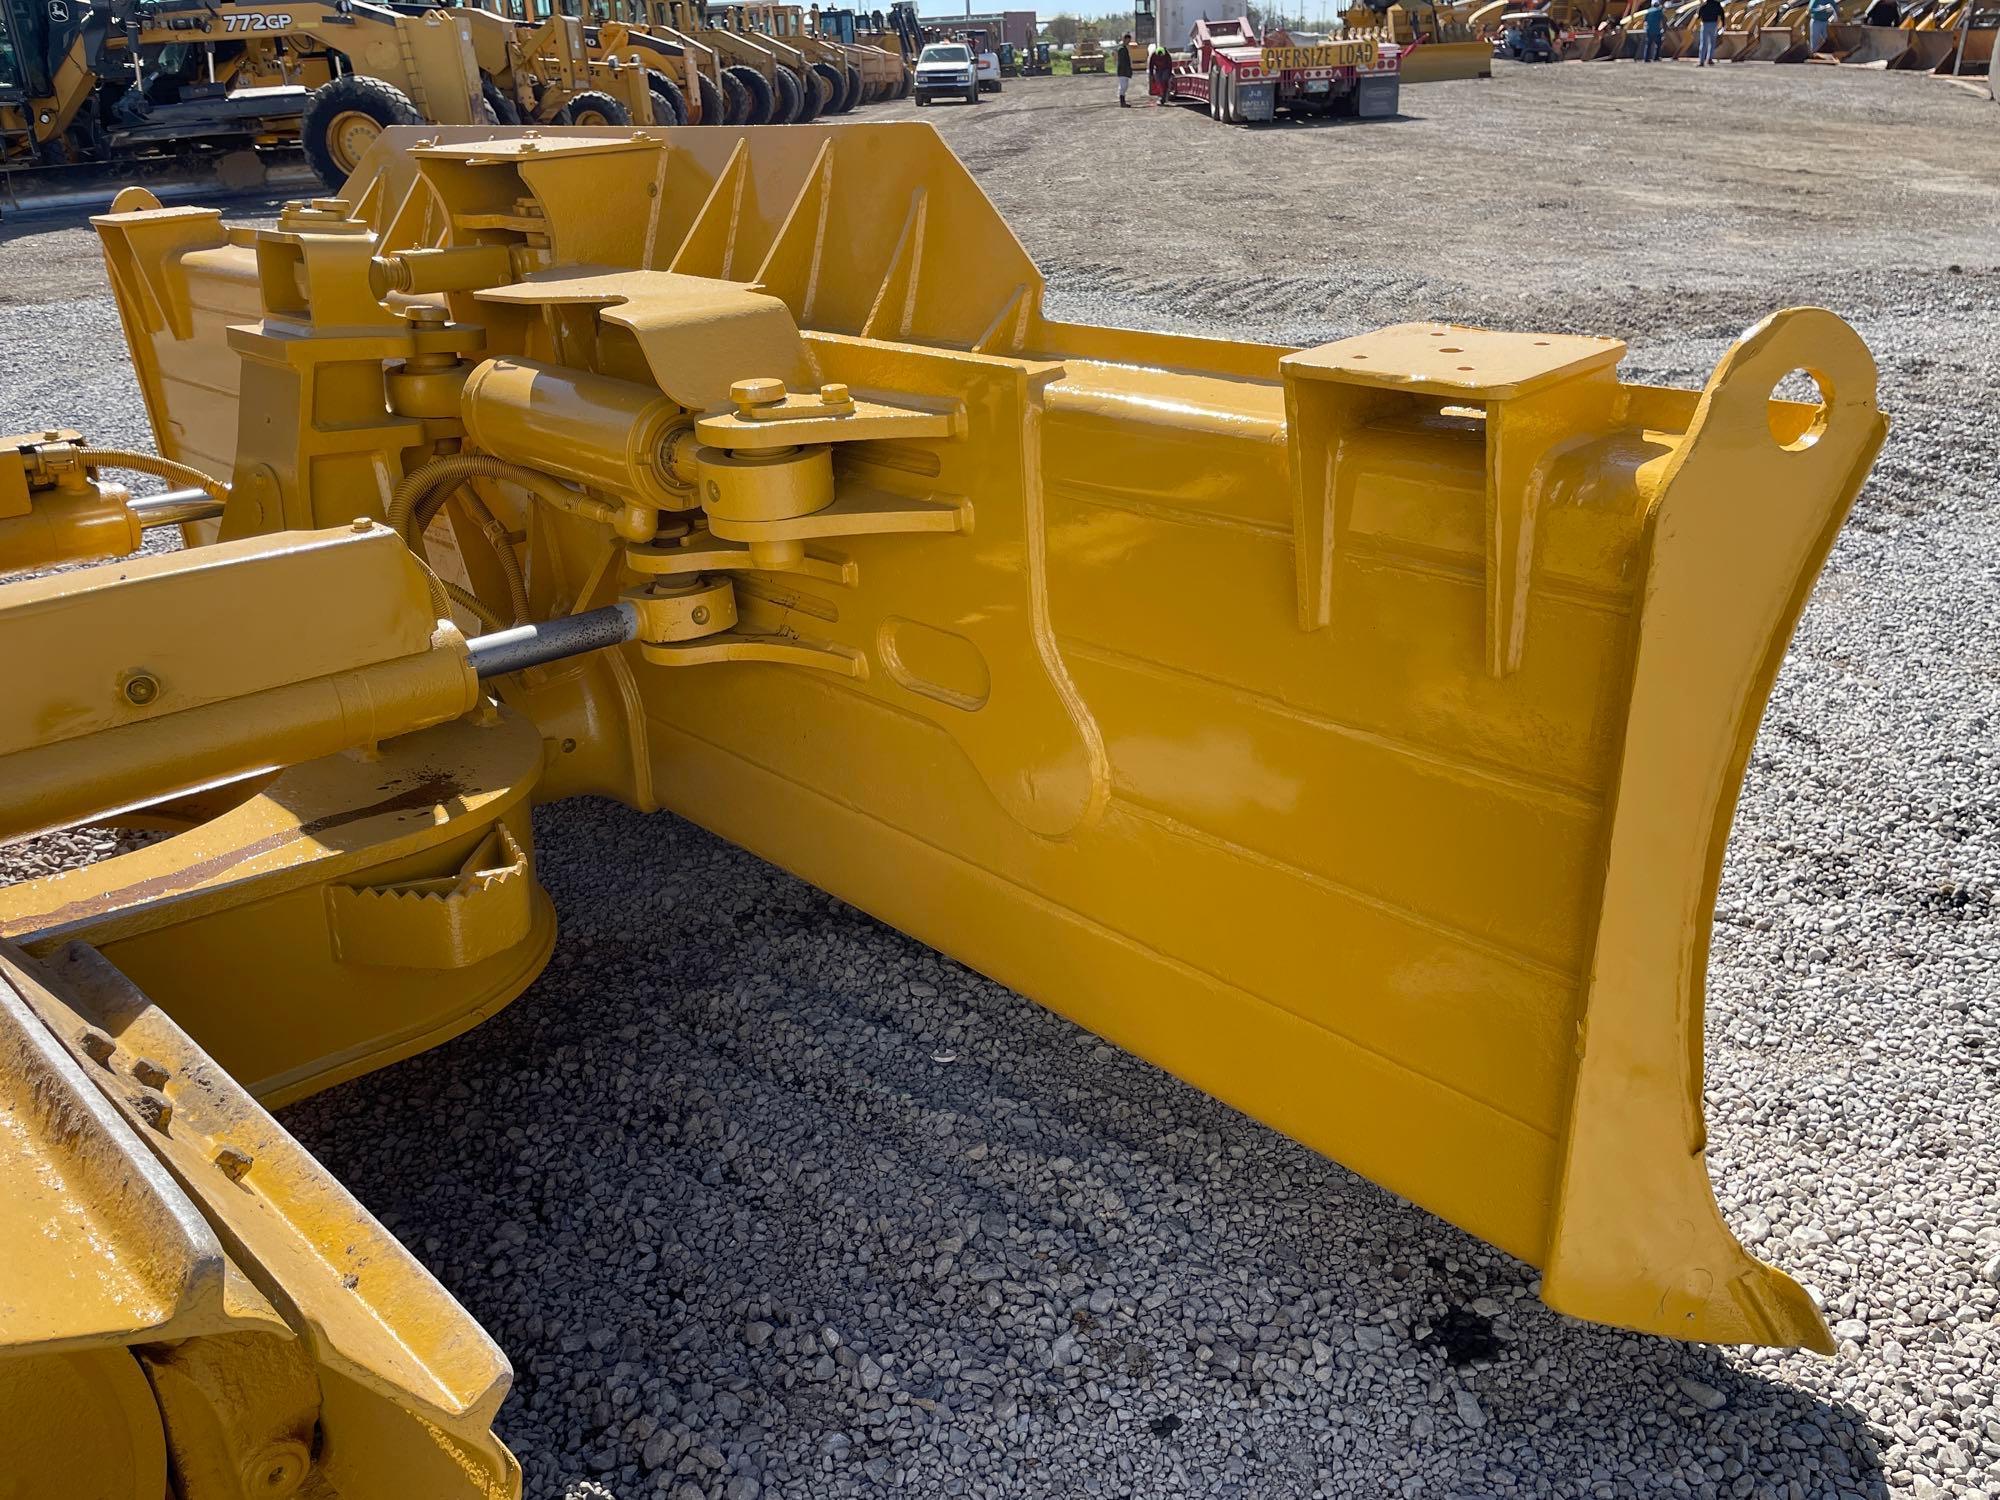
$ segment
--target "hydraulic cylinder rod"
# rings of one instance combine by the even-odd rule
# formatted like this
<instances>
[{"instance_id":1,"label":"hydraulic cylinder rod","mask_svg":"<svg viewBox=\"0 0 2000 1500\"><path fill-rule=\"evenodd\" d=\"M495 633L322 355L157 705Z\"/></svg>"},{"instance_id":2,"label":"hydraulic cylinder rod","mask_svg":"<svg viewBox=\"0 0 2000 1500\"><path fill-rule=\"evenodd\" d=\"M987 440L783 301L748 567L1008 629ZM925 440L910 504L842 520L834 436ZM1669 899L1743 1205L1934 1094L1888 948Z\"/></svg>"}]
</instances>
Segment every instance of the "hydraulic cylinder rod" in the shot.
<instances>
[{"instance_id":1,"label":"hydraulic cylinder rod","mask_svg":"<svg viewBox=\"0 0 2000 1500\"><path fill-rule=\"evenodd\" d=\"M467 647L476 677L483 679L582 654L634 639L638 624L638 610L629 602L620 602L600 609L520 626L474 638Z\"/></svg>"}]
</instances>

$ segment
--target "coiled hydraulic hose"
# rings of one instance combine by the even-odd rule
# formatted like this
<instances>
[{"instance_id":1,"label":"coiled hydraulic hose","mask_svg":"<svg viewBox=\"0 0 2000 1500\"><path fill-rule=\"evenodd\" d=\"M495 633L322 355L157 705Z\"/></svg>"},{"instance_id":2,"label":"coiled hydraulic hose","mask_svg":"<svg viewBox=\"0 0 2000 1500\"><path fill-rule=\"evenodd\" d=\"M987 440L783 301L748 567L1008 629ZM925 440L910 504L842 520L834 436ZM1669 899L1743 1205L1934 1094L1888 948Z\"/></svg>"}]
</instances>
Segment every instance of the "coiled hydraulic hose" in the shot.
<instances>
[{"instance_id":1,"label":"coiled hydraulic hose","mask_svg":"<svg viewBox=\"0 0 2000 1500\"><path fill-rule=\"evenodd\" d=\"M402 536L414 551L420 551L422 534L437 510L471 478L488 478L518 485L559 510L567 512L610 510L608 506L569 490L552 477L484 454L454 454L433 459L410 472L393 488L385 522ZM508 534L481 499L469 490L465 492L466 509L493 549L508 590L512 620L508 622L461 587L439 580L444 593L493 628L526 620L530 609L524 580Z\"/></svg>"},{"instance_id":2,"label":"coiled hydraulic hose","mask_svg":"<svg viewBox=\"0 0 2000 1500\"><path fill-rule=\"evenodd\" d=\"M230 491L229 485L185 464L153 455L125 450L87 446L77 449L77 459L91 467L108 467L146 474L174 485L200 489L217 503L227 503Z\"/></svg>"}]
</instances>

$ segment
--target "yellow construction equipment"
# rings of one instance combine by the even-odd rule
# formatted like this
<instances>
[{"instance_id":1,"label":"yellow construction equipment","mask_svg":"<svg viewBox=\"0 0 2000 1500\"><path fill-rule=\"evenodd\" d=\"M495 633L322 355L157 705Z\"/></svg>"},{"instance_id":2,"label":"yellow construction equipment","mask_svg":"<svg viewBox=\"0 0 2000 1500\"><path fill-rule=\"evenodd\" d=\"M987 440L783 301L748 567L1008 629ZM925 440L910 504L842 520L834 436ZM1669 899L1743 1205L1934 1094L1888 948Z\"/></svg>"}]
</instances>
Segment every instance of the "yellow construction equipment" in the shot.
<instances>
[{"instance_id":1,"label":"yellow construction equipment","mask_svg":"<svg viewBox=\"0 0 2000 1500\"><path fill-rule=\"evenodd\" d=\"M171 6L115 0L104 25L87 6L58 6L61 22L20 0L0 0L0 165L68 166L174 153L189 155L299 146L324 184L337 189L382 130L401 123L648 124L714 118L684 103L681 89L699 85L700 49L610 25L586 27L572 16L504 16L467 6L382 6L363 0L197 0ZM8 87L16 70L28 80L23 90Z\"/></svg>"},{"instance_id":2,"label":"yellow construction equipment","mask_svg":"<svg viewBox=\"0 0 2000 1500\"><path fill-rule=\"evenodd\" d=\"M1359 0L1346 11L1344 19L1347 35L1373 33L1399 45L1399 80L1402 85L1492 76L1493 46L1472 23L1477 8L1471 3L1432 3L1428 0L1398 0L1379 6L1375 0Z\"/></svg>"},{"instance_id":3,"label":"yellow construction equipment","mask_svg":"<svg viewBox=\"0 0 2000 1500\"><path fill-rule=\"evenodd\" d=\"M438 1044L520 995L551 953L554 914L535 880L531 804L591 792L677 812L1025 993L1540 1268L1547 1302L1579 1317L1682 1339L1833 1347L1807 1293L1741 1247L1719 1214L1703 1162L1702 1009L1711 915L1735 798L1793 623L1885 433L1867 349L1828 311L1781 310L1741 336L1699 392L1622 383L1616 339L1409 323L1303 350L1052 321L1035 265L932 130L901 123L765 129L390 129L337 198L290 206L265 229L129 191L97 224L160 458L95 449L63 429L0 442L0 554L11 564L121 558L0 586L0 838L96 819L173 835L0 892L0 1222L19 1253L0 1260L0 1441L26 1494L159 1495L165 1463L196 1494L513 1495L519 1476L489 1425L509 1374L503 1356L406 1254L261 1111ZM126 556L159 520L184 525L185 551ZM140 501L109 476L139 466L174 488ZM1818 401L1773 394L1805 370Z\"/></svg>"}]
</instances>

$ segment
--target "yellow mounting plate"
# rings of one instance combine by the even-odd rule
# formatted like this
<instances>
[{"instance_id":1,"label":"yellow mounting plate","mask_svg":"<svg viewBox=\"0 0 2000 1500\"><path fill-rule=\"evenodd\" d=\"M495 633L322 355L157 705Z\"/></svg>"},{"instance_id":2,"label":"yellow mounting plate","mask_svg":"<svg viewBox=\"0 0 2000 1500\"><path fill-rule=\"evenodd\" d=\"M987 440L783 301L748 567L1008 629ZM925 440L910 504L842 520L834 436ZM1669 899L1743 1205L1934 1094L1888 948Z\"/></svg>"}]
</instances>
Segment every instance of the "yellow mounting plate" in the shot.
<instances>
[{"instance_id":1,"label":"yellow mounting plate","mask_svg":"<svg viewBox=\"0 0 2000 1500\"><path fill-rule=\"evenodd\" d=\"M1513 333L1428 323L1405 323L1289 355L1282 364L1296 378L1323 379L1437 395L1505 399L1590 372L1616 366L1627 348L1621 340L1586 336Z\"/></svg>"}]
</instances>

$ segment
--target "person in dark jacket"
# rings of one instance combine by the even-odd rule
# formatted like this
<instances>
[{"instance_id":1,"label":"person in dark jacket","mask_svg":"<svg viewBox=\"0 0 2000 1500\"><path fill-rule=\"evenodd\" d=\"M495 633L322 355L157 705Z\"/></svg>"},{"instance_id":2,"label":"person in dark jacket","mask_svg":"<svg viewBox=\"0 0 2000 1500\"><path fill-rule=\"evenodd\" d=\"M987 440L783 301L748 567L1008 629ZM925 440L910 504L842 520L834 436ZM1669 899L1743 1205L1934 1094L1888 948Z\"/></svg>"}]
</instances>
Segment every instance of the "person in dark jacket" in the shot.
<instances>
[{"instance_id":1,"label":"person in dark jacket","mask_svg":"<svg viewBox=\"0 0 2000 1500\"><path fill-rule=\"evenodd\" d=\"M1129 107L1127 95L1133 76L1133 68L1131 56L1132 34L1127 32L1121 39L1116 60L1116 69L1118 80L1118 106Z\"/></svg>"},{"instance_id":2,"label":"person in dark jacket","mask_svg":"<svg viewBox=\"0 0 2000 1500\"><path fill-rule=\"evenodd\" d=\"M1171 56L1164 47L1154 46L1148 61L1149 89L1156 107L1164 105L1169 100L1172 65Z\"/></svg>"},{"instance_id":3,"label":"person in dark jacket","mask_svg":"<svg viewBox=\"0 0 2000 1500\"><path fill-rule=\"evenodd\" d=\"M1698 66L1710 66L1714 64L1720 26L1724 18L1724 8L1721 0L1703 0L1697 12L1699 27Z\"/></svg>"}]
</instances>

